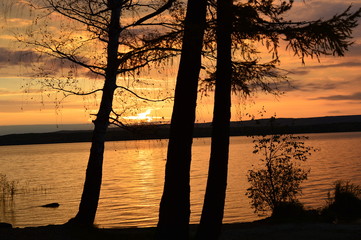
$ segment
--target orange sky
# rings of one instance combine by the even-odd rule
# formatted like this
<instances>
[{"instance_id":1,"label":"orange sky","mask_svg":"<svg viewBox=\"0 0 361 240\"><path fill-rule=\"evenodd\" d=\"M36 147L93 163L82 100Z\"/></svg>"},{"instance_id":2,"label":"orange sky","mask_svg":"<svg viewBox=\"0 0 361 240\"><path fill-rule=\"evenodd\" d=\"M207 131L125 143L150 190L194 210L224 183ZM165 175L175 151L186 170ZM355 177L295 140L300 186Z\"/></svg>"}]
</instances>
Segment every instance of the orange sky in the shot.
<instances>
[{"instance_id":1,"label":"orange sky","mask_svg":"<svg viewBox=\"0 0 361 240\"><path fill-rule=\"evenodd\" d=\"M292 87L285 89L285 94L277 99L273 96L259 93L246 103L238 101L237 95L233 97L232 120L247 119L246 113L251 113L258 117L263 116L257 113L267 110L263 117L269 117L275 114L279 117L307 117L361 114L361 27L358 27L354 33L355 43L345 57L322 57L320 63L316 60L307 59L305 65L290 52L280 50L281 68L294 72L289 76ZM6 19L1 19L0 32L0 125L62 124L85 123L90 121L90 114L95 113L98 97L73 97L65 98L60 106L55 106L53 97L49 98L36 87L20 88L29 81L29 76L33 73L27 53L32 51L25 52L14 40L12 32L19 31L24 27L31 25L31 20L23 14L23 10L12 9L13 14L6 14ZM342 0L307 0L305 1L296 1L294 8L289 15L293 20L327 18L344 9L351 3L355 9L361 6L361 0L348 1ZM141 94L145 94L150 98L169 96L173 94L177 63L175 60L172 65L158 70L156 73L145 73L143 77L145 83L138 85L134 90ZM146 103L134 99L130 99L126 101L127 105L124 122L141 121L169 121L171 115L172 101L157 103ZM200 98L197 110L197 122L203 122L212 121L212 96ZM80 84L86 86L93 86L101 83L101 81L81 79ZM124 110L123 106L124 102L117 102L120 111ZM3 18L6 9L2 9L1 13ZM28 93L24 93L24 89L29 89Z\"/></svg>"}]
</instances>

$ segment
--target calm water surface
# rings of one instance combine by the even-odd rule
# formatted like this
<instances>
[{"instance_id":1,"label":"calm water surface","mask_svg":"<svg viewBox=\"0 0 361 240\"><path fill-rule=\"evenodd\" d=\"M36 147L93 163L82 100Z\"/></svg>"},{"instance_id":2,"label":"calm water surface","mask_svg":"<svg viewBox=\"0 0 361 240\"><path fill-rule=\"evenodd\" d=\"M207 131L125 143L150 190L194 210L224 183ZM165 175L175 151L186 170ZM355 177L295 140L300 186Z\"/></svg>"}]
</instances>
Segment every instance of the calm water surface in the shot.
<instances>
[{"instance_id":1,"label":"calm water surface","mask_svg":"<svg viewBox=\"0 0 361 240\"><path fill-rule=\"evenodd\" d=\"M15 195L14 201L0 207L0 222L10 222L16 227L35 226L64 223L76 214L81 195L89 151L90 143L72 143L68 144L57 144L14 146L0 146L0 173L6 174L9 179L19 180L18 184L20 191ZM148 140L140 141L107 142L106 147L102 188L96 222L101 227L147 227L156 225L160 198L162 193L167 144L167 140ZM312 168L308 180L304 182L301 200L307 207L320 207L324 205L327 193L332 187L333 182L340 179L351 180L357 184L361 184L361 132L349 133L309 134L308 144L321 149L312 156L303 166ZM230 148L229 177L224 222L228 223L250 221L261 218L250 208L249 199L244 195L248 185L246 178L246 173L253 165L257 165L258 156L252 154L252 139L245 137L232 137ZM191 207L192 213L190 222L195 223L199 221L205 186L208 166L210 138L194 139L193 157L191 177ZM60 207L56 209L49 209L38 207L51 202L60 202Z\"/></svg>"}]
</instances>

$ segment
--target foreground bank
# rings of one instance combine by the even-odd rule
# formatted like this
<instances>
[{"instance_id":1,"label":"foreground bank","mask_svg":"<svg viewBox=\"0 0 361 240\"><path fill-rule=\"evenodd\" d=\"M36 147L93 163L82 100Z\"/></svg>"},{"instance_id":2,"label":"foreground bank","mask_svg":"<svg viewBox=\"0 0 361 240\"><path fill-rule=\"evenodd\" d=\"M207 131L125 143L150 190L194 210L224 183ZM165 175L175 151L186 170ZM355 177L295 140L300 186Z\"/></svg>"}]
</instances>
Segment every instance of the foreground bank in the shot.
<instances>
[{"instance_id":1,"label":"foreground bank","mask_svg":"<svg viewBox=\"0 0 361 240\"><path fill-rule=\"evenodd\" d=\"M253 223L241 223L237 224L225 224L223 230L220 240L290 240L306 240L357 240L361 239L361 224L356 223L350 224L311 223L292 223L275 224ZM136 240L153 240L155 237L155 228L138 228L116 229L74 229L61 226L47 226L43 227L29 228L0 229L0 239L5 240L69 240L90 240L94 239L111 240L115 239ZM192 229L192 235L196 228L193 224Z\"/></svg>"}]
</instances>

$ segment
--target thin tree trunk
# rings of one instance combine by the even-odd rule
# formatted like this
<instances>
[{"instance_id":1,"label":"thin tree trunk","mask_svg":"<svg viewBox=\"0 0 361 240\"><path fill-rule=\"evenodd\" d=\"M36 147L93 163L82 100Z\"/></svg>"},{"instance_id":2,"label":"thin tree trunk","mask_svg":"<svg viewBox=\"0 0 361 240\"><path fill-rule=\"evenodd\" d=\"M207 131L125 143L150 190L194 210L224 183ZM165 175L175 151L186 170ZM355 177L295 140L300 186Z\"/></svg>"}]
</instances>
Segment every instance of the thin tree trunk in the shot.
<instances>
[{"instance_id":1,"label":"thin tree trunk","mask_svg":"<svg viewBox=\"0 0 361 240\"><path fill-rule=\"evenodd\" d=\"M187 12L186 16L182 50L176 85L175 96L170 130L165 177L164 189L160 205L157 237L160 239L176 239L185 240L189 238L190 198L190 178L191 150L194 126L199 74L201 65L201 53L205 26L206 6L207 0L188 0Z\"/></svg>"},{"instance_id":2,"label":"thin tree trunk","mask_svg":"<svg viewBox=\"0 0 361 240\"><path fill-rule=\"evenodd\" d=\"M212 129L212 135L211 152L208 176L205 198L200 224L197 234L197 239L207 240L218 239L220 235L221 231L226 193L229 149L229 130L231 111L230 113L231 103L231 79L232 75L231 54L232 13L232 0L217 0L217 27L216 31L217 41L217 62L216 79L215 96Z\"/></svg>"},{"instance_id":3,"label":"thin tree trunk","mask_svg":"<svg viewBox=\"0 0 361 240\"><path fill-rule=\"evenodd\" d=\"M116 81L118 66L117 57L119 42L118 44L120 26L119 25L121 8L119 3L116 3L116 0L112 0L110 3L112 9L111 14L111 20L108 31L109 37L107 52L108 63L107 65L106 74L102 97L96 120L94 122L94 128L90 153L86 173L85 181L81 201L79 206L79 210L75 218L70 219L68 223L80 226L92 226L95 218L99 199L102 180L102 173L104 149L105 137L109 123L109 119L112 107L114 92L117 87L116 85Z\"/></svg>"}]
</instances>

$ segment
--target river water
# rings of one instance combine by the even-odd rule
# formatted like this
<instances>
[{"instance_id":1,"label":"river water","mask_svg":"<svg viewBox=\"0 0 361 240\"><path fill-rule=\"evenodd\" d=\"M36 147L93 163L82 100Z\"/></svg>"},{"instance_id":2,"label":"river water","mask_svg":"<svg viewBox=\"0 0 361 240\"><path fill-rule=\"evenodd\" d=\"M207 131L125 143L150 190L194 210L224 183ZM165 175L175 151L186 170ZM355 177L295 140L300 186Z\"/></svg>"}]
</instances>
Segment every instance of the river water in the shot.
<instances>
[{"instance_id":1,"label":"river water","mask_svg":"<svg viewBox=\"0 0 361 240\"><path fill-rule=\"evenodd\" d=\"M9 146L0 146L0 173L5 174L9 180L16 180L18 190L13 199L0 203L0 222L10 222L16 227L37 226L64 223L76 214L81 195L89 151L90 143L70 143L66 144L56 144ZM156 226L159 204L162 192L167 145L167 140L143 140L141 141L129 141L107 142L104 162L103 181L96 223L100 227L145 227ZM308 180L303 183L303 195L299 198L306 206L315 208L324 206L327 194L336 180L350 180L356 184L361 184L361 132L345 133L307 134L311 138L305 143L319 149L303 166L311 169ZM253 221L262 217L254 213L245 194L248 185L246 176L247 172L253 165L257 165L259 156L252 154L253 146L251 138L243 137L232 137L230 147L229 178L224 219L225 223ZM194 139L193 156L191 175L191 223L198 223L202 206L207 173L210 148L210 139L206 138ZM38 206L53 202L60 202L60 207L55 209L43 208Z\"/></svg>"}]
</instances>

